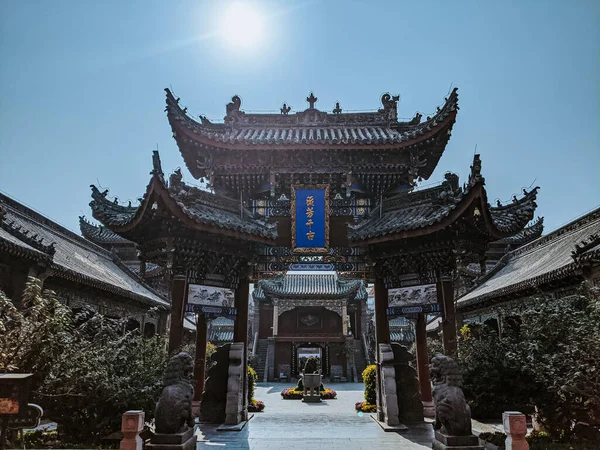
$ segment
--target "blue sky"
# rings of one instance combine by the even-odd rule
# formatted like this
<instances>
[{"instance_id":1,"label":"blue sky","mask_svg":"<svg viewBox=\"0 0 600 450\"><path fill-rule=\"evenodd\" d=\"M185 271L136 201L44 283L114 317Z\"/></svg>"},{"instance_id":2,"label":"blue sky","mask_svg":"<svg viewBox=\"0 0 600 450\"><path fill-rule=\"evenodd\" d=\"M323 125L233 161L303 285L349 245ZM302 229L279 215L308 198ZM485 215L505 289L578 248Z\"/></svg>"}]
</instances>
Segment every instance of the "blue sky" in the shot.
<instances>
[{"instance_id":1,"label":"blue sky","mask_svg":"<svg viewBox=\"0 0 600 450\"><path fill-rule=\"evenodd\" d=\"M506 201L533 183L541 186L538 213L544 217L548 231L600 204L600 3L596 1L334 1L255 1L254 8L265 16L263 41L245 50L228 44L221 18L231 2L130 0L126 1L0 1L0 189L69 228L78 231L78 215L89 216L90 184L98 183L123 201L140 197L148 184L152 150L158 145L166 173L182 166L185 181L194 181L185 168L164 113L164 87L171 87L191 113L221 120L232 94L240 94L245 110L277 110L285 100L297 110L306 108L305 98L312 89L319 100L316 107L329 111L337 100L345 110L378 108L382 92L400 93L399 116L412 117L416 111L432 113L453 86L458 86L460 111L450 141L434 175L424 184L440 181L447 170L458 173L464 182L476 147L481 154L489 198Z\"/></svg>"}]
</instances>

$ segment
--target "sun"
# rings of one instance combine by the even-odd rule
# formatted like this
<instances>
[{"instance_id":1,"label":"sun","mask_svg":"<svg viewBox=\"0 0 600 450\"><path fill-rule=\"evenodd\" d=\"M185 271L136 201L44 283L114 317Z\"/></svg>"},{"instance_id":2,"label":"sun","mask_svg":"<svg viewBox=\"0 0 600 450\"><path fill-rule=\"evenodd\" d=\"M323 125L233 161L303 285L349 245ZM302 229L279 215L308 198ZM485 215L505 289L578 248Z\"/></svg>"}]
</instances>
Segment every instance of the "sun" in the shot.
<instances>
[{"instance_id":1,"label":"sun","mask_svg":"<svg viewBox=\"0 0 600 450\"><path fill-rule=\"evenodd\" d=\"M256 45L262 39L264 21L262 16L249 3L235 2L230 5L225 12L221 26L221 31L223 36L229 43L238 47L248 48Z\"/></svg>"}]
</instances>

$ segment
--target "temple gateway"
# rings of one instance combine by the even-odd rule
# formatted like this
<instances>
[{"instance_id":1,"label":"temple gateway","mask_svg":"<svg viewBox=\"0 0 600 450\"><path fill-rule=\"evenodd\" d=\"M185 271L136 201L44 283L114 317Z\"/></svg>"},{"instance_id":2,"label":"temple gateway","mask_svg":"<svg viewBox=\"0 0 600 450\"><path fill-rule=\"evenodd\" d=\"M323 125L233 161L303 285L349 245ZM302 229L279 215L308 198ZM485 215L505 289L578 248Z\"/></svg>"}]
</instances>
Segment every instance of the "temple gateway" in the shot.
<instances>
[{"instance_id":1,"label":"temple gateway","mask_svg":"<svg viewBox=\"0 0 600 450\"><path fill-rule=\"evenodd\" d=\"M267 342L266 378L296 377L304 354L319 354L325 376L351 378L350 349L360 347L367 324L364 320L365 288L374 284L375 346L379 368L378 418L392 424L397 422L396 392L385 388L394 385L394 375L380 367L393 365L396 353L390 343L389 320L401 317L416 320L417 361L421 399L426 404L431 401L426 342L426 314L440 314L445 354L456 350L455 275L459 269L475 265L484 273L490 243L507 239L523 231L535 214L537 187L507 204L489 205L479 154L474 156L468 179L461 184L456 174L447 173L442 184L419 190L418 183L431 177L446 147L459 110L457 88L452 91L434 113L425 117L418 113L406 121L398 119L399 96L383 94L379 108L372 112L345 112L338 102L329 112L317 108L318 97L311 93L306 99L309 108L297 112L284 103L279 114L253 114L243 111L240 96L232 97L222 122L192 118L171 91L166 90L166 113L173 135L190 174L208 187L204 190L185 183L179 170L165 177L158 152L154 152L150 180L137 205L123 205L92 185L92 215L107 229L137 246L142 278L149 266L163 269L172 304L169 338L171 351L181 346L185 312L197 314L196 400L200 400L204 389L204 369L207 319L220 316L235 319L229 365L246 364L249 341L248 302L250 283L254 283L258 322L252 332ZM247 417L244 370L229 370L226 422L235 423ZM431 294L424 297L396 295L397 289L429 285Z\"/></svg>"}]
</instances>

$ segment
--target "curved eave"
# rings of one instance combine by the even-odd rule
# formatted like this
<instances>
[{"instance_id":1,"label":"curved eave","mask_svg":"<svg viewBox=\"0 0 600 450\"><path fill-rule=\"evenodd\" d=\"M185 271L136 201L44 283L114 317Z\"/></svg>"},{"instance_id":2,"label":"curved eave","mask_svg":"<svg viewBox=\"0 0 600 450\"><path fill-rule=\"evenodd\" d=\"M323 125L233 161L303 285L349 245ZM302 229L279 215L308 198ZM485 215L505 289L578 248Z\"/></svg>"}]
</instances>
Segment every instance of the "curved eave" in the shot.
<instances>
[{"instance_id":1,"label":"curved eave","mask_svg":"<svg viewBox=\"0 0 600 450\"><path fill-rule=\"evenodd\" d=\"M576 276L581 276L582 281L581 270L582 263L574 262L566 266L561 267L544 274L510 285L501 288L494 291L464 300L458 299L457 304L457 309L469 309L475 307L480 307L480 303L485 303L490 301L499 302L508 297L521 296L531 293L539 293L540 288L544 287L550 283L558 282ZM478 285L473 290L479 287Z\"/></svg>"},{"instance_id":2,"label":"curved eave","mask_svg":"<svg viewBox=\"0 0 600 450\"><path fill-rule=\"evenodd\" d=\"M106 245L119 244L132 244L131 242L124 238L111 231L110 232L111 236L104 237L102 236L103 232L96 226L87 221L84 216L79 216L80 224L80 229L82 236L91 241L95 243L100 245L104 244Z\"/></svg>"},{"instance_id":3,"label":"curved eave","mask_svg":"<svg viewBox=\"0 0 600 450\"><path fill-rule=\"evenodd\" d=\"M515 245L519 246L524 245L538 238L542 235L544 228L544 218L540 216L534 223L529 226L525 228L520 232L512 236L503 239L497 242L504 244L509 245Z\"/></svg>"},{"instance_id":4,"label":"curved eave","mask_svg":"<svg viewBox=\"0 0 600 450\"><path fill-rule=\"evenodd\" d=\"M356 295L356 293L338 294L319 294L321 295L313 294L290 294L278 292L263 292L263 298L270 300L274 299L291 300L296 300L313 299L317 297L324 300L353 300L352 297Z\"/></svg>"},{"instance_id":5,"label":"curved eave","mask_svg":"<svg viewBox=\"0 0 600 450\"><path fill-rule=\"evenodd\" d=\"M10 254L17 257L39 262L48 263L52 262L52 256L44 253L36 249L30 247L26 244L24 245L20 245L5 238L0 235L0 250L5 251Z\"/></svg>"},{"instance_id":6,"label":"curved eave","mask_svg":"<svg viewBox=\"0 0 600 450\"><path fill-rule=\"evenodd\" d=\"M114 205L102 196L95 195L96 189L93 193L94 200L91 204L94 218L100 221L107 226L114 232L120 235L130 233L143 222L146 212L157 199L161 200L163 205L167 208L168 212L183 223L187 227L200 231L268 245L274 245L276 238L274 237L253 234L227 228L218 227L198 221L189 217L169 194L168 190L161 180L154 174L148 186L141 205L137 208L133 208L129 212L129 217L125 216L125 220L118 221L100 212L98 208L94 206L94 202L103 202L106 208L112 208Z\"/></svg>"},{"instance_id":7,"label":"curved eave","mask_svg":"<svg viewBox=\"0 0 600 450\"><path fill-rule=\"evenodd\" d=\"M531 192L529 192L520 199L508 205L500 207L488 207L486 190L483 190L483 200L486 207L482 208L484 218L491 235L497 239L501 239L510 237L523 230L529 222L533 219L537 205L535 202L539 187L535 187ZM498 218L494 219L493 214L500 216L504 216L510 218L513 226L507 227L498 222Z\"/></svg>"},{"instance_id":8,"label":"curved eave","mask_svg":"<svg viewBox=\"0 0 600 450\"><path fill-rule=\"evenodd\" d=\"M122 297L132 300L155 306L159 306L166 310L170 309L169 303L165 300L159 301L142 295L136 294L128 290L112 285L106 283L86 275L82 273L76 272L63 266L56 264L52 264L53 275L72 282L77 282L93 288L97 289Z\"/></svg>"},{"instance_id":9,"label":"curved eave","mask_svg":"<svg viewBox=\"0 0 600 450\"><path fill-rule=\"evenodd\" d=\"M273 288L263 283L261 286L264 298L291 299L306 299L318 297L319 298L335 300L348 299L352 299L352 297L356 297L360 287L360 284L347 290L346 292L335 294L301 293L303 294L295 293L291 293L281 292L278 288Z\"/></svg>"},{"instance_id":10,"label":"curved eave","mask_svg":"<svg viewBox=\"0 0 600 450\"><path fill-rule=\"evenodd\" d=\"M478 182L470 188L457 205L445 216L434 222L421 227L399 231L394 231L387 234L381 234L369 237L349 237L350 241L362 246L369 245L398 240L414 238L435 233L444 229L451 225L472 208L477 207L482 215L484 222L486 231L489 235L491 240L498 240L513 235L524 227L533 217L536 205L534 201L537 194L537 188L520 200L513 204L502 208L507 214L515 211L526 202L533 202L533 209L531 214L525 215L518 214L520 220L515 223L515 227L510 229L499 229L491 216L487 200L487 194L482 182Z\"/></svg>"},{"instance_id":11,"label":"curved eave","mask_svg":"<svg viewBox=\"0 0 600 450\"><path fill-rule=\"evenodd\" d=\"M252 149L269 150L323 150L327 149L338 150L357 150L361 149L384 150L395 150L408 148L434 140L438 144L432 161L427 161L427 165L420 174L421 178L428 179L440 159L449 139L458 111L458 95L456 87L441 109L430 119L398 134L405 138L398 141L394 139L381 142L377 139L364 142L335 142L319 141L291 142L287 143L267 142L248 143L240 141L234 142L228 142L222 139L215 139L208 135L219 135L218 131L227 129L225 124L204 125L191 118L187 114L180 106L170 91L166 89L166 108L168 120L171 126L174 137L189 170L196 179L206 175L197 166L195 153L199 147L203 147L230 150L248 150ZM392 128L402 124L392 124Z\"/></svg>"}]
</instances>

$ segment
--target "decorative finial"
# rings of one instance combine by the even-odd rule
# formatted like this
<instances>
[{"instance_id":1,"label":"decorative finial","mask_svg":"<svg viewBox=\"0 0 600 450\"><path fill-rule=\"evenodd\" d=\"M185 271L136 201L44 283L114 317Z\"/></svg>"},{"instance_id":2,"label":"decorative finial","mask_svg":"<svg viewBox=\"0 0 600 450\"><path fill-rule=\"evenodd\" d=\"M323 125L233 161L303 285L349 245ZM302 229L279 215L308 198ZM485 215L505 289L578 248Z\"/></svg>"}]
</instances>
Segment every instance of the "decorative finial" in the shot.
<instances>
[{"instance_id":1,"label":"decorative finial","mask_svg":"<svg viewBox=\"0 0 600 450\"><path fill-rule=\"evenodd\" d=\"M153 169L150 173L151 175L156 176L164 183L164 175L158 150L154 150L152 159L153 161Z\"/></svg>"},{"instance_id":2,"label":"decorative finial","mask_svg":"<svg viewBox=\"0 0 600 450\"><path fill-rule=\"evenodd\" d=\"M241 103L241 99L239 96L235 95L231 99L232 101L226 105L226 112L227 116L229 116L236 112L240 112Z\"/></svg>"},{"instance_id":3,"label":"decorative finial","mask_svg":"<svg viewBox=\"0 0 600 450\"><path fill-rule=\"evenodd\" d=\"M479 154L475 154L473 159L473 163L470 168L471 168L471 172L469 176L469 180L468 182L469 186L473 186L475 183L479 183L484 184L485 180L481 173L482 164Z\"/></svg>"},{"instance_id":4,"label":"decorative finial","mask_svg":"<svg viewBox=\"0 0 600 450\"><path fill-rule=\"evenodd\" d=\"M338 102L336 102L335 107L332 111L335 114L340 114L342 112L342 108L340 107L340 103Z\"/></svg>"},{"instance_id":5,"label":"decorative finial","mask_svg":"<svg viewBox=\"0 0 600 450\"><path fill-rule=\"evenodd\" d=\"M212 124L210 120L205 116L203 115L199 115L199 117L201 120L202 125L210 125Z\"/></svg>"},{"instance_id":6,"label":"decorative finial","mask_svg":"<svg viewBox=\"0 0 600 450\"><path fill-rule=\"evenodd\" d=\"M383 112L392 111L396 111L398 101L400 100L400 96L399 95L395 96L391 96L388 92L382 95L381 101L383 106Z\"/></svg>"},{"instance_id":7,"label":"decorative finial","mask_svg":"<svg viewBox=\"0 0 600 450\"><path fill-rule=\"evenodd\" d=\"M309 104L309 109L315 109L314 105L318 100L318 98L314 96L313 92L311 92L309 97L306 98L306 100Z\"/></svg>"},{"instance_id":8,"label":"decorative finial","mask_svg":"<svg viewBox=\"0 0 600 450\"><path fill-rule=\"evenodd\" d=\"M500 200L497 200L497 207L501 207L503 206Z\"/></svg>"},{"instance_id":9,"label":"decorative finial","mask_svg":"<svg viewBox=\"0 0 600 450\"><path fill-rule=\"evenodd\" d=\"M288 115L292 108L285 103L284 103L282 107L280 109L282 115Z\"/></svg>"}]
</instances>

